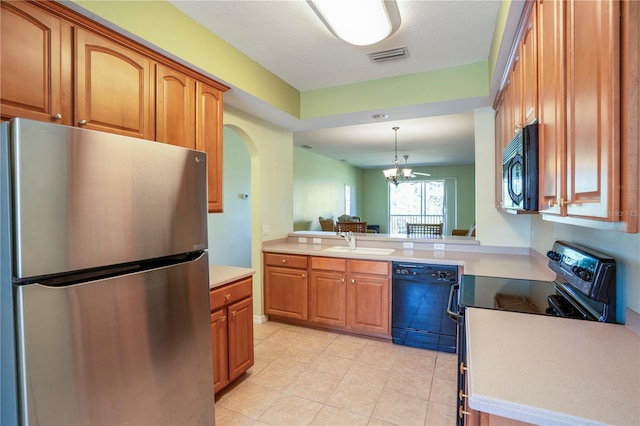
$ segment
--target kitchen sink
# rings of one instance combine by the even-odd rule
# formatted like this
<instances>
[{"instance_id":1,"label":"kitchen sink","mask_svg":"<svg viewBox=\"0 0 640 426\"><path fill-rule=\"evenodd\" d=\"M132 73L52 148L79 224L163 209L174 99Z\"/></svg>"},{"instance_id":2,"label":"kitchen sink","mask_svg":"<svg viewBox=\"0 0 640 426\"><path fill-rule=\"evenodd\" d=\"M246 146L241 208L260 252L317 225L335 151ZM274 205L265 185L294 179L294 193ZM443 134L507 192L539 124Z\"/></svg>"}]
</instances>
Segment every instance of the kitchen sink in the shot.
<instances>
[{"instance_id":1,"label":"kitchen sink","mask_svg":"<svg viewBox=\"0 0 640 426\"><path fill-rule=\"evenodd\" d=\"M333 246L322 250L322 251L337 253L350 253L354 254L375 255L388 255L395 251L394 249L379 248L365 247L357 247L353 249L347 246Z\"/></svg>"}]
</instances>

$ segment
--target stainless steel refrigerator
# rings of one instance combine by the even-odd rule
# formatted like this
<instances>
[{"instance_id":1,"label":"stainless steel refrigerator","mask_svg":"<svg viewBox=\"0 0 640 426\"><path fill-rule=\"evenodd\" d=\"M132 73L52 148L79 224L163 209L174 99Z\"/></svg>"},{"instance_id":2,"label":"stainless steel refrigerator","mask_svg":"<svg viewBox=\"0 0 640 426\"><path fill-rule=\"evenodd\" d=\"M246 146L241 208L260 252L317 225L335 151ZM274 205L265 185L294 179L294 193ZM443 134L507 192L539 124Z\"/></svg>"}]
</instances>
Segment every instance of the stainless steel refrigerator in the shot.
<instances>
[{"instance_id":1,"label":"stainless steel refrigerator","mask_svg":"<svg viewBox=\"0 0 640 426\"><path fill-rule=\"evenodd\" d=\"M207 162L205 153L158 143L76 128L16 118L0 126L0 223L1 407L0 424L111 425L214 424L214 407L207 254Z\"/></svg>"}]
</instances>

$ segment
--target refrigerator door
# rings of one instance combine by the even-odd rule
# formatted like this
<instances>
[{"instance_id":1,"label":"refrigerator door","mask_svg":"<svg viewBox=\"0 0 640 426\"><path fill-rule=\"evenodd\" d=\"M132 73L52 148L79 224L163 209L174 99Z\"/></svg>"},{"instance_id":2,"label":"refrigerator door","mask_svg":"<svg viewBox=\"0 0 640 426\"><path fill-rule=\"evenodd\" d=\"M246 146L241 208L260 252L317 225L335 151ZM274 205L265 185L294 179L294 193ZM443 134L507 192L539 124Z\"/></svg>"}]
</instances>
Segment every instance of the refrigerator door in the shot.
<instances>
[{"instance_id":1,"label":"refrigerator door","mask_svg":"<svg viewBox=\"0 0 640 426\"><path fill-rule=\"evenodd\" d=\"M12 184L13 199L15 276L20 279L87 269L207 249L207 162L205 153L155 142L71 127L22 119L13 119L10 130L10 160L14 174Z\"/></svg>"},{"instance_id":2,"label":"refrigerator door","mask_svg":"<svg viewBox=\"0 0 640 426\"><path fill-rule=\"evenodd\" d=\"M23 424L72 425L210 425L214 424L214 404L208 280L208 259L206 252L196 260L166 267L63 287L49 287L38 284L17 286L18 353L20 381L23 385L19 392L21 419Z\"/></svg>"}]
</instances>

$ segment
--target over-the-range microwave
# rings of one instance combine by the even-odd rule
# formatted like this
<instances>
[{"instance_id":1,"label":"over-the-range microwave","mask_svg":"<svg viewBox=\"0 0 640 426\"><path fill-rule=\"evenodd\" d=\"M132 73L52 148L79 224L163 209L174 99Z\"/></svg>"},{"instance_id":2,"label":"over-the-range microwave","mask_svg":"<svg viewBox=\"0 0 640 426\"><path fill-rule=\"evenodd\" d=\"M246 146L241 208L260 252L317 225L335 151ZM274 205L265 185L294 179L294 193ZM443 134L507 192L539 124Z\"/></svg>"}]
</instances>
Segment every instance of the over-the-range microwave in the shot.
<instances>
[{"instance_id":1,"label":"over-the-range microwave","mask_svg":"<svg viewBox=\"0 0 640 426\"><path fill-rule=\"evenodd\" d=\"M502 207L506 209L528 211L538 211L538 122L523 127L504 150L503 154Z\"/></svg>"}]
</instances>

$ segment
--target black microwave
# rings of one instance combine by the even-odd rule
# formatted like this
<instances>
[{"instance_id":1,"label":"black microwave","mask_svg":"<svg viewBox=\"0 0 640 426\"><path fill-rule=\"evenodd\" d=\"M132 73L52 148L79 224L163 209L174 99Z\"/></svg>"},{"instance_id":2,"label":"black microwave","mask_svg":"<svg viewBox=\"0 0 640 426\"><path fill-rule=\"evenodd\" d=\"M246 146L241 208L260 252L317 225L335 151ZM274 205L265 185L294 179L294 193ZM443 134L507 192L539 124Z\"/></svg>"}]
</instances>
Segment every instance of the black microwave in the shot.
<instances>
[{"instance_id":1,"label":"black microwave","mask_svg":"<svg viewBox=\"0 0 640 426\"><path fill-rule=\"evenodd\" d=\"M538 122L525 126L519 130L515 137L503 151L502 205L503 208L508 209L527 211L538 211L538 205Z\"/></svg>"}]
</instances>

